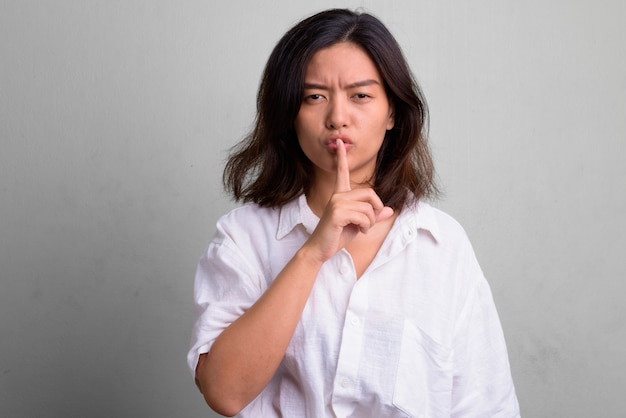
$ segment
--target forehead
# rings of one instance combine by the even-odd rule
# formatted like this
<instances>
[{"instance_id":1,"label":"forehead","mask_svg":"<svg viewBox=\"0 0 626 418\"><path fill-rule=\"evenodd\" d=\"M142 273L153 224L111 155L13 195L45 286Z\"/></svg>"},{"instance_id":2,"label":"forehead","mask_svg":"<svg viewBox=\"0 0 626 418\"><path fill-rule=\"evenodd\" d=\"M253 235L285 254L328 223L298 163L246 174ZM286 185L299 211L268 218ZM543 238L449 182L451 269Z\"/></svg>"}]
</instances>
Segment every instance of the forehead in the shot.
<instances>
[{"instance_id":1,"label":"forehead","mask_svg":"<svg viewBox=\"0 0 626 418\"><path fill-rule=\"evenodd\" d=\"M380 81L381 77L377 68L374 62L363 48L356 44L349 42L342 42L318 50L311 58L306 69L306 75L307 81L312 78L334 78L349 79L352 81L358 81L358 79L373 79Z\"/></svg>"}]
</instances>

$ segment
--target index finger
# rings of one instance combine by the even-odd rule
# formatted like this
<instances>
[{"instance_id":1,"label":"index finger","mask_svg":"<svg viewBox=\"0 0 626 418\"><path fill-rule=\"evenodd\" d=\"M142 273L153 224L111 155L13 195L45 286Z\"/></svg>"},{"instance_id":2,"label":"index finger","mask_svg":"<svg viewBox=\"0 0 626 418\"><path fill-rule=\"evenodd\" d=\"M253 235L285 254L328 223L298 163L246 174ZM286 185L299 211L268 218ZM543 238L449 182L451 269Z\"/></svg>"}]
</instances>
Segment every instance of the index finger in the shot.
<instances>
[{"instance_id":1,"label":"index finger","mask_svg":"<svg viewBox=\"0 0 626 418\"><path fill-rule=\"evenodd\" d=\"M337 163L337 174L335 188L335 192L343 192L351 190L350 181L350 175L345 144L341 139L337 139L336 141L337 149L336 147Z\"/></svg>"}]
</instances>

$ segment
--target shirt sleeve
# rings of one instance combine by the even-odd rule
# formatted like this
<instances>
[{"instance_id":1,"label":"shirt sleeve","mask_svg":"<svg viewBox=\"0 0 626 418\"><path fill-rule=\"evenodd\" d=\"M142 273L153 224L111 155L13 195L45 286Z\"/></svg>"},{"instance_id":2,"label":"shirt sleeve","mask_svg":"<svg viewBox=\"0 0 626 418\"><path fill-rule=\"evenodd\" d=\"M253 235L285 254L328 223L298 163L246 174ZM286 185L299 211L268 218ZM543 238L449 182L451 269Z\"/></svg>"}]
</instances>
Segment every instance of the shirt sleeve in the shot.
<instances>
[{"instance_id":1,"label":"shirt sleeve","mask_svg":"<svg viewBox=\"0 0 626 418\"><path fill-rule=\"evenodd\" d=\"M469 263L467 271L473 284L469 292L456 327L454 349L455 366L452 397L452 417L520 418L519 407L511 374L507 351L502 329L490 289L472 251L470 252Z\"/></svg>"},{"instance_id":2,"label":"shirt sleeve","mask_svg":"<svg viewBox=\"0 0 626 418\"><path fill-rule=\"evenodd\" d=\"M194 315L195 319L187 361L191 372L194 377L199 355L209 351L214 341L221 333L225 329L245 312L260 296L264 290L262 286L261 273L253 268L246 258L227 235L220 231L218 226L218 232L199 261L196 272L194 284Z\"/></svg>"}]
</instances>

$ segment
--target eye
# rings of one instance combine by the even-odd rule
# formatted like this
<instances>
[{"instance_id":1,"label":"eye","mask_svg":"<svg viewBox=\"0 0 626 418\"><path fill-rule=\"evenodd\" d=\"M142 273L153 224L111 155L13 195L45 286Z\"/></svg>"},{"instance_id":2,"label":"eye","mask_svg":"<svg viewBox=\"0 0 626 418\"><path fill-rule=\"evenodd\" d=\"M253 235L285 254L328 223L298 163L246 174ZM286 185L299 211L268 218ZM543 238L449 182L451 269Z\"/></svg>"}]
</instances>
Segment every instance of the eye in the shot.
<instances>
[{"instance_id":1,"label":"eye","mask_svg":"<svg viewBox=\"0 0 626 418\"><path fill-rule=\"evenodd\" d=\"M356 100L362 101L366 100L371 99L371 96L365 93L358 93L353 96Z\"/></svg>"},{"instance_id":2,"label":"eye","mask_svg":"<svg viewBox=\"0 0 626 418\"><path fill-rule=\"evenodd\" d=\"M324 96L320 94L309 94L304 97L304 101L308 103L315 103L320 101L324 99Z\"/></svg>"}]
</instances>

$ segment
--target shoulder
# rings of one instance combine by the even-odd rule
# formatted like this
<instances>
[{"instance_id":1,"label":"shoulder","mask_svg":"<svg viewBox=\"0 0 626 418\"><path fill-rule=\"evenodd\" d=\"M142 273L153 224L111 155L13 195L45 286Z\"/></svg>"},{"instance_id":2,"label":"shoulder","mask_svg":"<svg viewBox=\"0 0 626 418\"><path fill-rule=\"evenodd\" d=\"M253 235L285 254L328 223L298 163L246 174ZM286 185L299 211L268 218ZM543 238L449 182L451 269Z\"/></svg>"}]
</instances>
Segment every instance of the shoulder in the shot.
<instances>
[{"instance_id":1,"label":"shoulder","mask_svg":"<svg viewBox=\"0 0 626 418\"><path fill-rule=\"evenodd\" d=\"M216 239L221 240L228 239L236 242L249 237L255 239L273 232L275 234L278 224L280 209L274 208L264 207L251 203L236 208L221 216L217 222L216 227Z\"/></svg>"},{"instance_id":2,"label":"shoulder","mask_svg":"<svg viewBox=\"0 0 626 418\"><path fill-rule=\"evenodd\" d=\"M420 200L416 203L406 208L406 216L413 222L418 230L429 232L437 243L441 245L448 246L469 245L468 235L463 227L454 217L440 209L435 207L428 203Z\"/></svg>"},{"instance_id":3,"label":"shoulder","mask_svg":"<svg viewBox=\"0 0 626 418\"><path fill-rule=\"evenodd\" d=\"M256 219L260 221L268 221L274 219L277 215L280 209L260 206L254 203L249 203L235 208L220 217L217 224L222 224L239 223L247 220Z\"/></svg>"}]
</instances>

